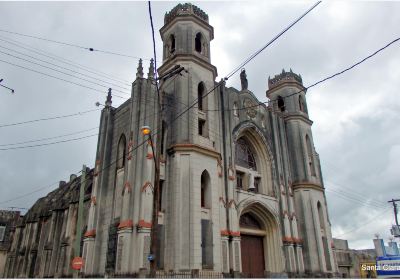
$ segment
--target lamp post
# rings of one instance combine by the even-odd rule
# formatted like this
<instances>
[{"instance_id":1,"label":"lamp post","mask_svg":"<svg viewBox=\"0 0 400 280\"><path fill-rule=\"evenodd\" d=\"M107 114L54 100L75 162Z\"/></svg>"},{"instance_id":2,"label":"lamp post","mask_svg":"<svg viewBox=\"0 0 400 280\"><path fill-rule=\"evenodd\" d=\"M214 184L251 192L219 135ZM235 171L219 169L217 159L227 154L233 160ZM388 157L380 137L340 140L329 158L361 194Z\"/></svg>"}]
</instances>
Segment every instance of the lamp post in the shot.
<instances>
[{"instance_id":1,"label":"lamp post","mask_svg":"<svg viewBox=\"0 0 400 280\"><path fill-rule=\"evenodd\" d=\"M151 128L148 126L143 126L141 129L143 135L149 137L150 144L152 149L153 157L155 164L154 186L153 191L153 201L152 220L151 233L150 240L151 238L150 253L148 259L150 262L150 277L155 279L156 267L157 240L158 226L158 214L159 210L158 208L159 194L160 172L160 159L156 157L160 155L159 150L160 145L157 142L157 155L154 150L153 143L151 135Z\"/></svg>"}]
</instances>

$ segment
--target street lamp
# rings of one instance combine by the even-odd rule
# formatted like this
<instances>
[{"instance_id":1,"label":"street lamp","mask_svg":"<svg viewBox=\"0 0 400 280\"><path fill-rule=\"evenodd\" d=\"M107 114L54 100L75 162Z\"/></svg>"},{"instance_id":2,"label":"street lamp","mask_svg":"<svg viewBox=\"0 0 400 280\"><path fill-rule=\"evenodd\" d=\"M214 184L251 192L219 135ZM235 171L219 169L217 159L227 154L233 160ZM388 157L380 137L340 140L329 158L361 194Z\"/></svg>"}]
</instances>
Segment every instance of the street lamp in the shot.
<instances>
[{"instance_id":1,"label":"street lamp","mask_svg":"<svg viewBox=\"0 0 400 280\"><path fill-rule=\"evenodd\" d=\"M148 259L150 262L150 277L155 279L156 267L156 263L157 265L156 259L157 243L158 221L158 210L159 212L158 206L159 196L160 174L160 161L156 157L159 153L156 155L154 151L153 143L151 135L151 128L148 126L142 126L141 129L142 134L149 137L150 143L152 149L154 162L155 162L154 188L153 189L153 205L152 216L151 237L150 235L151 240L150 253ZM161 146L157 144L157 147ZM159 149L156 150L159 152Z\"/></svg>"}]
</instances>

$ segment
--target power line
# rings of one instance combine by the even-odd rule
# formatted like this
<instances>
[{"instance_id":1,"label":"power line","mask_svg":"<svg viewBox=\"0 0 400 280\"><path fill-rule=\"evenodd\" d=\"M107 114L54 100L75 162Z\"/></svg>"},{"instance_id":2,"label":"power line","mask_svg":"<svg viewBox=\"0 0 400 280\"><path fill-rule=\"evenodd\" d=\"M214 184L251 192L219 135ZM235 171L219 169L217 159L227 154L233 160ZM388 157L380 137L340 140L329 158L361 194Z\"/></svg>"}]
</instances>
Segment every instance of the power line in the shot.
<instances>
[{"instance_id":1,"label":"power line","mask_svg":"<svg viewBox=\"0 0 400 280\"><path fill-rule=\"evenodd\" d=\"M49 42L58 44L77 48L87 50L91 52L98 52L119 56L132 58L137 59L139 59L139 57L129 55L110 51L97 49L90 47L81 46L76 44L59 41L41 37L30 35L20 33L6 30L0 29L0 32L3 32L20 36L22 36L36 39ZM144 59L147 60L149 59Z\"/></svg>"},{"instance_id":2,"label":"power line","mask_svg":"<svg viewBox=\"0 0 400 280\"><path fill-rule=\"evenodd\" d=\"M257 51L243 62L243 63L238 66L225 77L225 80L229 79L232 76L243 67L253 59L265 49L285 33L303 18L311 11L322 2L320 1L316 3L298 18L296 20L283 30L270 41L267 44Z\"/></svg>"},{"instance_id":3,"label":"power line","mask_svg":"<svg viewBox=\"0 0 400 280\"><path fill-rule=\"evenodd\" d=\"M339 196L339 197L352 203L357 203L363 206L372 207L379 209L382 209L387 208L379 205L374 204L374 201L363 201L359 199L353 197L347 194L344 194L340 192L330 189L326 189L326 191L330 192Z\"/></svg>"},{"instance_id":4,"label":"power line","mask_svg":"<svg viewBox=\"0 0 400 280\"><path fill-rule=\"evenodd\" d=\"M313 87L323 82L325 82L350 70L361 64L367 60L371 58L380 52L384 50L396 42L400 40L400 37L395 39L383 47L359 61L348 67L334 74L320 80L308 86L303 89L283 97L281 98L285 99L298 94L302 92L304 92ZM261 106L266 106L263 104L268 104L268 105L278 101L277 97L276 99L272 99L268 101L262 102L257 103L259 104L249 106L245 106L240 108L237 108L237 110L243 110L251 108L253 108ZM222 111L219 109L205 109L202 111ZM230 108L226 109L222 109L225 111L230 111L234 110L233 108Z\"/></svg>"},{"instance_id":5,"label":"power line","mask_svg":"<svg viewBox=\"0 0 400 280\"><path fill-rule=\"evenodd\" d=\"M32 140L30 140L19 142L4 144L0 144L0 147L5 146L12 146L29 143L38 142L48 140L55 139L63 137L68 136L79 134L85 132L91 131L95 129L97 129L100 127L93 127L93 128L82 130L79 131L61 135L49 137Z\"/></svg>"},{"instance_id":6,"label":"power line","mask_svg":"<svg viewBox=\"0 0 400 280\"><path fill-rule=\"evenodd\" d=\"M19 41L14 40L0 35L0 41L6 42L6 43L23 49L45 57L77 68L102 77L118 82L122 83L129 86L131 82L126 80L123 80L118 77L112 75L84 65L77 63L73 61L39 49L30 46Z\"/></svg>"},{"instance_id":7,"label":"power line","mask_svg":"<svg viewBox=\"0 0 400 280\"><path fill-rule=\"evenodd\" d=\"M61 74L69 76L74 78L79 79L86 82L91 83L95 85L107 88L110 88L110 86L108 85L101 84L84 78L67 73L48 66L43 65L39 63L34 62L30 60L19 57L2 51L0 51L0 53L16 58L23 61L28 62L32 64L37 65L44 68L54 71ZM113 88L113 90L124 94L129 94L129 93Z\"/></svg>"},{"instance_id":8,"label":"power line","mask_svg":"<svg viewBox=\"0 0 400 280\"><path fill-rule=\"evenodd\" d=\"M99 135L97 133L95 134L89 135L76 138L66 140L62 140L54 142L47 143L41 144L31 145L15 147L4 148L0 148L0 151L12 150L29 148L33 147L46 146L51 145L68 142L84 139L95 136Z\"/></svg>"},{"instance_id":9,"label":"power line","mask_svg":"<svg viewBox=\"0 0 400 280\"><path fill-rule=\"evenodd\" d=\"M106 81L102 79L97 78L71 69L58 65L54 63L49 62L45 60L40 59L33 56L28 55L24 53L20 52L17 51L0 45L0 48L3 48L25 56L45 63L71 72L77 74L90 78L96 80L113 85L120 88L127 90L129 90L129 88L124 87L114 83Z\"/></svg>"},{"instance_id":10,"label":"power line","mask_svg":"<svg viewBox=\"0 0 400 280\"><path fill-rule=\"evenodd\" d=\"M90 110L74 113L66 115L57 116L51 117L43 118L32 120L25 121L14 123L0 125L0 128L5 127L14 126L24 124L37 122L50 120L66 118L74 116L82 115L88 113L96 111L98 111L101 109L94 109Z\"/></svg>"},{"instance_id":11,"label":"power line","mask_svg":"<svg viewBox=\"0 0 400 280\"><path fill-rule=\"evenodd\" d=\"M373 222L376 222L378 217L379 217L383 214L389 210L391 209L389 208L386 209L375 216L371 219L367 221L362 223L362 225L354 227L353 229L345 233L339 235L334 238L336 238L341 237L348 234L359 230L359 229L364 227L369 224Z\"/></svg>"},{"instance_id":12,"label":"power line","mask_svg":"<svg viewBox=\"0 0 400 280\"><path fill-rule=\"evenodd\" d=\"M103 91L87 86L83 84L78 83L68 80L55 76L27 67L16 64L3 60L0 59L0 63L1 62L30 71L56 79L72 84L94 91L102 93L104 93ZM129 99L129 98L114 94L112 95L114 96L123 99Z\"/></svg>"}]
</instances>

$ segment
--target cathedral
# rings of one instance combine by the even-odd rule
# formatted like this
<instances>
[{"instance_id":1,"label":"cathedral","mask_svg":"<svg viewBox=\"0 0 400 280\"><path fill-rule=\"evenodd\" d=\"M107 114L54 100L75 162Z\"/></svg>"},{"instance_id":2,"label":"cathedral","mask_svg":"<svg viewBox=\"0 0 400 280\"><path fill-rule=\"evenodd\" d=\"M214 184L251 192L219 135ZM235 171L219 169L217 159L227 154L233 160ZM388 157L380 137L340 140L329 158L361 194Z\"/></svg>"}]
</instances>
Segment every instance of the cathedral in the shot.
<instances>
[{"instance_id":1,"label":"cathedral","mask_svg":"<svg viewBox=\"0 0 400 280\"><path fill-rule=\"evenodd\" d=\"M160 30L163 47L163 62L156 70L152 61L145 78L141 59L131 91L131 98L117 108L112 106L112 94L110 90L101 116L95 166L85 172L90 182L85 188L83 222L81 228L76 228L78 192L80 177L71 175L70 182L63 182L59 188L37 202L17 226L6 264L5 277L61 277L74 275L69 266L74 255L72 246L77 232L82 231L81 254L85 264L80 271L85 277L132 275L149 271L150 263L148 259L151 243L153 196L156 167L155 160L159 162L160 179L158 201L158 219L155 262L158 271L172 272L191 271L207 271L247 277L332 277L337 273L329 218L319 157L313 144L312 123L307 108L306 93L301 76L291 71L283 71L267 81L266 97L270 100L267 105L260 102L249 88L245 70L240 73L241 89L226 86L224 81L216 82L217 68L212 64L210 43L214 37L214 31L205 12L191 4L180 4L164 15L164 25ZM151 141L140 130L145 126L158 133ZM155 70L160 78L158 92L156 84ZM185 70L174 74L178 66Z\"/></svg>"}]
</instances>

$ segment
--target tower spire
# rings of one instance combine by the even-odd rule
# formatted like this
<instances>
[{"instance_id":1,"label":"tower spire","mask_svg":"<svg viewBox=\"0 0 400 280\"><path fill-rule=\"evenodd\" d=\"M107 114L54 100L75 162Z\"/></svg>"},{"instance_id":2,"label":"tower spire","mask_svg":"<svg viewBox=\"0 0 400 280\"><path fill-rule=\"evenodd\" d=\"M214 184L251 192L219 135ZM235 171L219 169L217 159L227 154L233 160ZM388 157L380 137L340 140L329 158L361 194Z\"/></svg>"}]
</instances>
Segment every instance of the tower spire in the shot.
<instances>
[{"instance_id":1,"label":"tower spire","mask_svg":"<svg viewBox=\"0 0 400 280\"><path fill-rule=\"evenodd\" d=\"M107 107L111 106L112 102L112 90L113 89L109 88L108 93L105 104L106 106Z\"/></svg>"},{"instance_id":2,"label":"tower spire","mask_svg":"<svg viewBox=\"0 0 400 280\"><path fill-rule=\"evenodd\" d=\"M143 78L143 72L142 59L139 59L139 62L136 75L137 78Z\"/></svg>"},{"instance_id":3,"label":"tower spire","mask_svg":"<svg viewBox=\"0 0 400 280\"><path fill-rule=\"evenodd\" d=\"M152 59L151 58L150 63L148 75L148 79L154 79L154 60Z\"/></svg>"}]
</instances>

